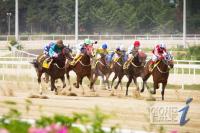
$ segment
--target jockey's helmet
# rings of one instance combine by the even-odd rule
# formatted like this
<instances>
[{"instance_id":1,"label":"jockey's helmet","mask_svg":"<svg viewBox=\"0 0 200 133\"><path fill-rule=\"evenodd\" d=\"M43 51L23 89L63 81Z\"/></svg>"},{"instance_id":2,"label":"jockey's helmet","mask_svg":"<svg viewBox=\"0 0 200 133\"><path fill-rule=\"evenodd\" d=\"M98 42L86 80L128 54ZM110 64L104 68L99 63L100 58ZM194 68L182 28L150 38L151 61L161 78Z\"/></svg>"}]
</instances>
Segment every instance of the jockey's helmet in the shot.
<instances>
[{"instance_id":1,"label":"jockey's helmet","mask_svg":"<svg viewBox=\"0 0 200 133\"><path fill-rule=\"evenodd\" d=\"M103 43L102 45L102 49L107 49L108 45L107 47L107 43Z\"/></svg>"},{"instance_id":2,"label":"jockey's helmet","mask_svg":"<svg viewBox=\"0 0 200 133\"><path fill-rule=\"evenodd\" d=\"M160 43L160 45L159 45L161 49L166 49L166 45L164 43Z\"/></svg>"},{"instance_id":3,"label":"jockey's helmet","mask_svg":"<svg viewBox=\"0 0 200 133\"><path fill-rule=\"evenodd\" d=\"M133 43L134 47L139 47L140 45L140 41L136 41Z\"/></svg>"},{"instance_id":4,"label":"jockey's helmet","mask_svg":"<svg viewBox=\"0 0 200 133\"><path fill-rule=\"evenodd\" d=\"M64 45L62 40L60 39L56 41L58 42L56 43L58 47L63 47Z\"/></svg>"},{"instance_id":5,"label":"jockey's helmet","mask_svg":"<svg viewBox=\"0 0 200 133\"><path fill-rule=\"evenodd\" d=\"M120 49L121 51L125 51L125 49L124 45L120 45Z\"/></svg>"},{"instance_id":6,"label":"jockey's helmet","mask_svg":"<svg viewBox=\"0 0 200 133\"><path fill-rule=\"evenodd\" d=\"M84 43L88 45L92 43L90 39L86 39L85 38Z\"/></svg>"}]
</instances>

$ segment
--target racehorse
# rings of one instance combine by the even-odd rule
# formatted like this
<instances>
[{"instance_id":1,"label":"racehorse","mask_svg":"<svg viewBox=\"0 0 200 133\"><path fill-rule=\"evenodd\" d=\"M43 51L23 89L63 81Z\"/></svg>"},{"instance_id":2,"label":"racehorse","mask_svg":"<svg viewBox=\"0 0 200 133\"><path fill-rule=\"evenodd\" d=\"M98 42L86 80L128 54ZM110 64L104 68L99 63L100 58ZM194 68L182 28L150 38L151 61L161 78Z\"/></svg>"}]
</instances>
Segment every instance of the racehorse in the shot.
<instances>
[{"instance_id":1,"label":"racehorse","mask_svg":"<svg viewBox=\"0 0 200 133\"><path fill-rule=\"evenodd\" d=\"M115 85L114 89L117 89L119 84L120 84L121 88L122 91L122 82L121 81L124 75L123 65L124 63L124 55L120 55L122 56L118 57L117 61L112 61L113 68L112 66L111 68L111 72L114 72L114 76L111 83L111 89L116 78L118 78L117 84Z\"/></svg>"},{"instance_id":2,"label":"racehorse","mask_svg":"<svg viewBox=\"0 0 200 133\"><path fill-rule=\"evenodd\" d=\"M162 97L162 100L164 100L164 94L165 88L167 84L169 74L169 70L173 68L174 64L173 62L173 58L171 54L170 53L166 53L168 54L163 58L165 59L159 60L154 64L154 67L152 71L149 70L150 61L152 60L148 61L148 62L145 67L144 74L142 77L143 79L143 85L141 91L142 93L144 90L144 86L145 84L148 89L150 87L148 87L146 82L151 75L153 76L153 83L154 81L153 86L154 90L149 92L153 93L151 94L156 94L156 89L160 88L159 87L159 83L163 84L162 85L162 89L161 93Z\"/></svg>"},{"instance_id":3,"label":"racehorse","mask_svg":"<svg viewBox=\"0 0 200 133\"><path fill-rule=\"evenodd\" d=\"M132 81L133 80L136 86L137 90L138 91L139 91L139 87L137 83L137 77L141 77L141 75L144 71L144 67L146 62L146 59L147 55L146 54L142 52L138 52L132 60L127 69L124 70L124 71L128 78L128 81L126 85L126 97L128 94L128 88L130 84Z\"/></svg>"},{"instance_id":4,"label":"racehorse","mask_svg":"<svg viewBox=\"0 0 200 133\"><path fill-rule=\"evenodd\" d=\"M84 89L82 85L83 78L86 76L90 81L91 79L91 59L93 56L93 47L91 46L86 46L88 47L84 47L83 52L83 54L80 60L78 60L78 61L74 66L70 64L70 61L67 61L65 68L66 69L66 73L68 81L68 82L70 86L69 90L71 91L71 85L70 80L69 73L72 69L76 74L77 76L76 83L74 84L76 88L79 88L79 84L80 85L83 91L82 93L84 94Z\"/></svg>"},{"instance_id":5,"label":"racehorse","mask_svg":"<svg viewBox=\"0 0 200 133\"><path fill-rule=\"evenodd\" d=\"M105 83L106 81L108 89L110 89L109 80L108 81L111 71L111 70L107 63L106 62L106 55L102 54L100 54L100 56L101 58L96 61L94 69L92 71L92 77L90 85L90 89L93 89L93 86L96 81L99 75L100 76L105 76L106 78Z\"/></svg>"},{"instance_id":6,"label":"racehorse","mask_svg":"<svg viewBox=\"0 0 200 133\"><path fill-rule=\"evenodd\" d=\"M70 48L66 47L64 47L62 51L58 56L57 58L53 58L53 59L48 69L43 67L43 63L46 58L43 53L36 58L38 59L32 60L34 61L30 63L33 64L36 70L37 75L38 79L38 82L40 86L40 94L44 93L41 85L41 77L43 73L47 73L51 78L51 91L54 91L55 89L55 94L58 94L57 89L55 86L55 80L60 78L62 80L63 84L63 89L66 86L65 81L65 64L66 58L71 58L71 52L72 52Z\"/></svg>"}]
</instances>

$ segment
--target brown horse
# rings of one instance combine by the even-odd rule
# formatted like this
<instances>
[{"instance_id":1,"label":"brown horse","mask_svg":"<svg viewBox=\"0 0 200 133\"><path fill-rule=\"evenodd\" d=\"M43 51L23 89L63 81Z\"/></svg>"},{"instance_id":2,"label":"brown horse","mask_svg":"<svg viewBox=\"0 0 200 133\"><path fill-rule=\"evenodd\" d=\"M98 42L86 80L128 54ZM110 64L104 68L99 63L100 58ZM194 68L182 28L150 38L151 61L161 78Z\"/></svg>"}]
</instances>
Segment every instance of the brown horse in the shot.
<instances>
[{"instance_id":1,"label":"brown horse","mask_svg":"<svg viewBox=\"0 0 200 133\"><path fill-rule=\"evenodd\" d=\"M68 82L70 86L69 90L71 91L71 86L69 73L72 69L76 74L77 76L76 83L74 84L76 88L80 88L79 87L80 84L83 91L83 95L84 93L84 89L82 85L83 78L86 76L90 81L91 77L91 59L93 56L93 50L92 46L88 46L86 47L85 47L83 51L84 51L83 54L82 58L74 65L76 66L71 65L69 61L67 62L65 67L66 69L66 73L68 81Z\"/></svg>"},{"instance_id":2,"label":"brown horse","mask_svg":"<svg viewBox=\"0 0 200 133\"><path fill-rule=\"evenodd\" d=\"M111 68L111 72L114 72L114 76L111 83L111 89L116 78L118 78L117 84L115 85L114 89L117 89L119 84L121 85L121 90L122 88L122 82L121 81L124 75L123 64L124 66L124 55L121 55L116 62L114 60L112 63L113 67Z\"/></svg>"},{"instance_id":3,"label":"brown horse","mask_svg":"<svg viewBox=\"0 0 200 133\"><path fill-rule=\"evenodd\" d=\"M133 80L137 88L137 91L139 91L139 89L137 81L137 77L141 77L141 75L144 71L144 66L146 62L146 58L147 56L146 54L142 52L138 52L132 60L130 64L127 69L124 70L124 71L128 78L128 81L126 85L126 97L128 94L128 88L129 86L132 81Z\"/></svg>"},{"instance_id":4,"label":"brown horse","mask_svg":"<svg viewBox=\"0 0 200 133\"><path fill-rule=\"evenodd\" d=\"M90 85L90 89L93 89L93 86L96 81L99 75L100 76L105 76L106 78L105 83L106 81L108 89L110 89L109 80L108 81L111 71L110 67L107 65L106 61L105 57L106 59L106 55L102 54L101 55L100 54L101 58L97 60L94 68L92 71L92 77Z\"/></svg>"},{"instance_id":5,"label":"brown horse","mask_svg":"<svg viewBox=\"0 0 200 133\"><path fill-rule=\"evenodd\" d=\"M47 73L51 78L51 91L55 90L55 94L57 94L57 88L55 86L55 80L60 78L62 80L63 84L63 89L66 86L65 81L65 76L64 78L65 72L65 64L66 58L71 58L71 49L67 48L69 47L64 47L61 53L59 54L57 58L53 58L53 60L50 65L48 69L43 67L43 62L47 57L46 58L43 54L38 56L36 60L32 60L34 61L30 63L33 64L36 70L38 79L38 82L40 86L40 94L44 93L41 85L41 77L43 73Z\"/></svg>"},{"instance_id":6,"label":"brown horse","mask_svg":"<svg viewBox=\"0 0 200 133\"><path fill-rule=\"evenodd\" d=\"M149 66L150 62L149 60L145 67L144 75L142 76L143 78L143 86L141 92L145 91L144 90L144 86L145 84L148 89L150 87L148 87L146 82L151 75L153 76L153 83L154 81L153 86L154 90L149 92L153 93L151 94L156 94L156 89L160 88L159 87L159 83L162 83L162 89L161 93L162 97L162 100L164 100L164 94L165 88L167 84L169 73L169 71L172 67L173 69L174 64L173 63L173 59L170 53L167 53L167 54L164 59L160 60L158 60L156 64L155 63L154 68L152 72L150 71L149 70Z\"/></svg>"}]
</instances>

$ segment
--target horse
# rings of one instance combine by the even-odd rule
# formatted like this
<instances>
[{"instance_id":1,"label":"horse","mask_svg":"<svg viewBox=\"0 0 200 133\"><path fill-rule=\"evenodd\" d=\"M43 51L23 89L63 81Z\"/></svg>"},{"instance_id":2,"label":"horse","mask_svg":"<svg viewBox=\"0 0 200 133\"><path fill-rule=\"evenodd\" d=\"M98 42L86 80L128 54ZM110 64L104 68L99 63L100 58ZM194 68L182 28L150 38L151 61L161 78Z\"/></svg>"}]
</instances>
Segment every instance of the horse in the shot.
<instances>
[{"instance_id":1,"label":"horse","mask_svg":"<svg viewBox=\"0 0 200 133\"><path fill-rule=\"evenodd\" d=\"M115 85L114 89L117 89L119 84L120 84L121 88L122 91L122 82L121 81L124 75L123 64L124 66L124 55L122 55L116 60L118 61L112 61L113 68L112 66L111 69L111 73L114 72L114 76L111 83L111 89L116 78L118 78L117 84Z\"/></svg>"},{"instance_id":2,"label":"horse","mask_svg":"<svg viewBox=\"0 0 200 133\"><path fill-rule=\"evenodd\" d=\"M82 85L83 78L86 76L90 81L91 79L91 67L92 63L91 62L91 58L92 58L94 54L93 53L93 47L89 45L90 46L84 47L83 52L83 54L80 60L78 60L78 61L74 66L70 64L70 60L68 61L67 62L65 66L65 70L67 77L68 82L70 86L69 90L71 91L71 86L69 73L72 69L76 74L77 76L76 83L74 84L76 88L79 88L79 84L80 85L83 91L83 96L84 94L84 89Z\"/></svg>"},{"instance_id":3,"label":"horse","mask_svg":"<svg viewBox=\"0 0 200 133\"><path fill-rule=\"evenodd\" d=\"M67 58L71 58L71 52L72 52L70 48L66 47L65 46L62 50L62 51L58 56L57 58L51 58L53 59L48 69L43 67L43 62L47 57L44 56L44 54L39 55L37 58L38 59L32 60L34 61L30 63L33 64L33 65L36 71L37 75L37 79L40 86L40 94L44 93L41 85L41 77L43 73L50 75L51 79L51 91L54 91L55 89L55 94L59 94L58 93L57 89L55 85L55 80L60 78L63 84L63 88L67 87L66 86L65 81L65 62Z\"/></svg>"},{"instance_id":4,"label":"horse","mask_svg":"<svg viewBox=\"0 0 200 133\"><path fill-rule=\"evenodd\" d=\"M107 86L110 91L109 79L108 81L111 71L111 70L107 63L106 62L106 55L104 54L100 54L100 59L99 59L96 61L94 69L92 69L92 76L90 85L90 89L93 89L93 86L96 81L99 75L100 76L105 76L106 78L105 82L107 83Z\"/></svg>"},{"instance_id":5,"label":"horse","mask_svg":"<svg viewBox=\"0 0 200 133\"><path fill-rule=\"evenodd\" d=\"M145 84L147 88L149 88L146 82L151 75L153 76L153 86L154 90L153 91L149 91L151 92L149 93L156 94L156 89L160 88L159 87L159 83L163 84L162 85L162 89L161 93L162 97L162 100L164 100L164 93L167 83L169 74L169 70L173 68L174 64L173 62L173 58L171 54L170 53L166 53L168 54L163 58L165 59L159 60L157 61L154 66L153 70L151 72L149 69L150 62L151 60L148 61L144 69L144 73L142 77L143 81L143 85L141 91L142 93L144 90L144 89Z\"/></svg>"},{"instance_id":6,"label":"horse","mask_svg":"<svg viewBox=\"0 0 200 133\"><path fill-rule=\"evenodd\" d=\"M144 70L144 68L146 61L147 55L143 52L138 52L132 60L129 65L127 69L124 70L125 73L128 78L128 81L126 85L126 94L125 94L127 97L128 93L128 88L130 84L132 81L133 80L136 86L138 92L139 90L139 88L137 82L137 77L141 77L142 74Z\"/></svg>"}]
</instances>

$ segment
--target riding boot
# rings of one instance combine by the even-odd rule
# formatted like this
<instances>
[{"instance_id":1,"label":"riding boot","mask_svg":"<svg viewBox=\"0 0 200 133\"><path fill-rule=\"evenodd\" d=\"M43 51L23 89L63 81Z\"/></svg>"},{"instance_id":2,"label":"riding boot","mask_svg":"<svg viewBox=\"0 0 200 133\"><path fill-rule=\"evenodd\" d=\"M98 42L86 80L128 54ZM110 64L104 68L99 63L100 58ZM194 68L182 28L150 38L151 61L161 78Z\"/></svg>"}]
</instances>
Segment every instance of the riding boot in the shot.
<instances>
[{"instance_id":1,"label":"riding boot","mask_svg":"<svg viewBox=\"0 0 200 133\"><path fill-rule=\"evenodd\" d=\"M154 68L154 63L156 62L152 61L151 61L149 65L149 71L152 72Z\"/></svg>"},{"instance_id":2,"label":"riding boot","mask_svg":"<svg viewBox=\"0 0 200 133\"><path fill-rule=\"evenodd\" d=\"M112 60L110 64L110 69L114 68L113 67L114 62Z\"/></svg>"}]
</instances>

